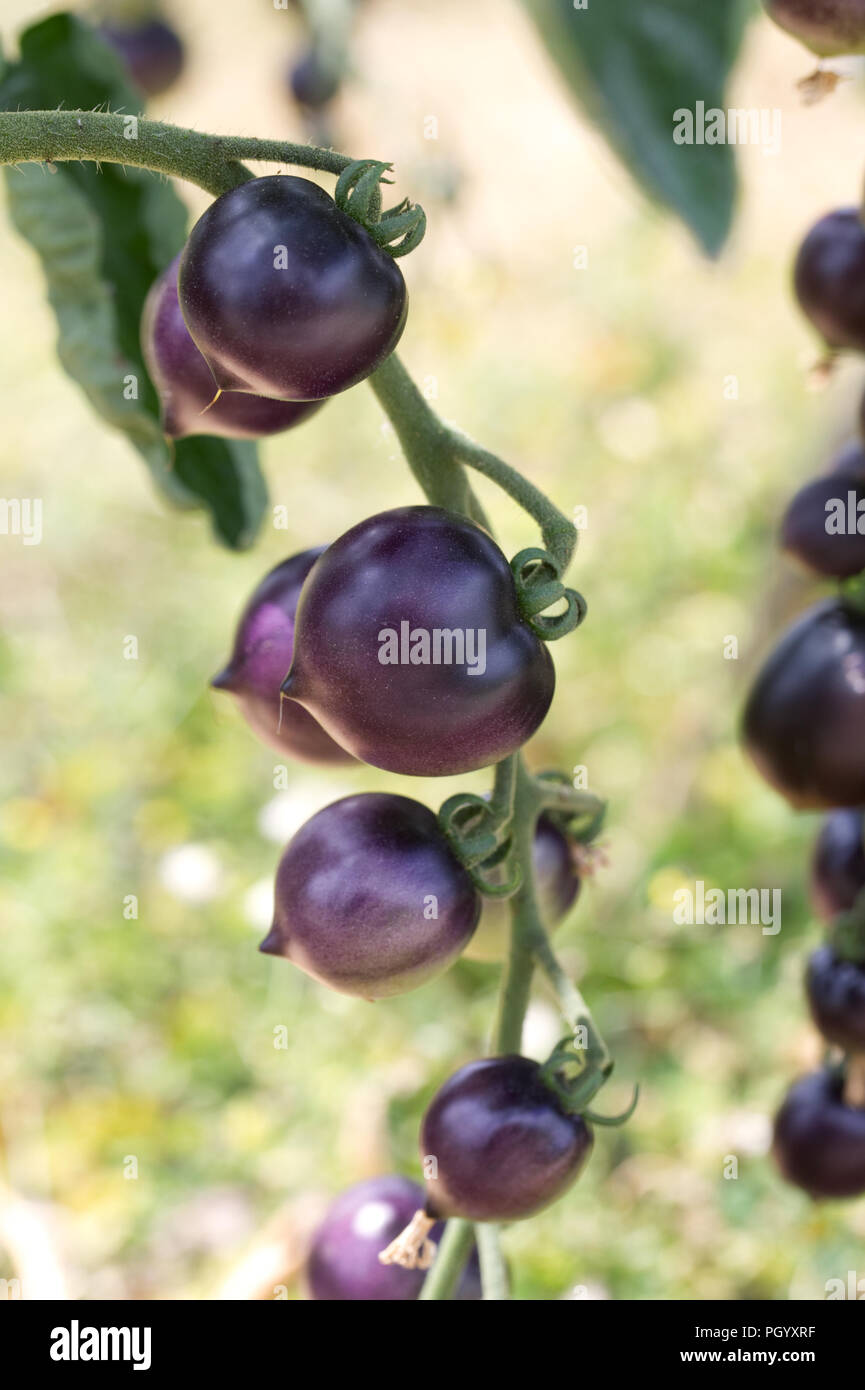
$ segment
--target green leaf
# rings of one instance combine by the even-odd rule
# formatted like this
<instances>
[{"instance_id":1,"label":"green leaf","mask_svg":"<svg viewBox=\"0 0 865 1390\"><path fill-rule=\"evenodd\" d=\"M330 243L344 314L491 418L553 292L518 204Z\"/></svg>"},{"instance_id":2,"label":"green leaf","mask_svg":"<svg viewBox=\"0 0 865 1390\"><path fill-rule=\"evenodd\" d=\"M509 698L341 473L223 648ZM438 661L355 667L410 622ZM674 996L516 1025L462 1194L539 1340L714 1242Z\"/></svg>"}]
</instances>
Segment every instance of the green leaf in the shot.
<instances>
[{"instance_id":1,"label":"green leaf","mask_svg":"<svg viewBox=\"0 0 865 1390\"><path fill-rule=\"evenodd\" d=\"M741 39L747 15L744 0L589 0L585 8L576 8L573 0L523 0L574 97L597 124L648 195L672 208L688 225L709 255L719 254L731 226L736 192L735 156L731 145L676 144L673 139L674 113L682 108L694 112L699 101L708 109L725 107L724 88Z\"/></svg>"},{"instance_id":2,"label":"green leaf","mask_svg":"<svg viewBox=\"0 0 865 1390\"><path fill-rule=\"evenodd\" d=\"M138 331L143 303L152 282L184 243L187 210L166 180L132 166L60 163L54 171L35 163L4 169L12 222L40 257L58 327L58 355L65 370L81 386L97 413L110 425L124 432L147 463L158 486L176 506L208 508L217 536L233 548L247 547L254 539L268 502L254 444L205 436L169 442L160 429L158 400L142 358ZM116 56L92 28L71 15L59 14L27 30L20 39L20 60L4 68L0 82L0 109L91 109L100 105L133 113L140 103Z\"/></svg>"}]
</instances>

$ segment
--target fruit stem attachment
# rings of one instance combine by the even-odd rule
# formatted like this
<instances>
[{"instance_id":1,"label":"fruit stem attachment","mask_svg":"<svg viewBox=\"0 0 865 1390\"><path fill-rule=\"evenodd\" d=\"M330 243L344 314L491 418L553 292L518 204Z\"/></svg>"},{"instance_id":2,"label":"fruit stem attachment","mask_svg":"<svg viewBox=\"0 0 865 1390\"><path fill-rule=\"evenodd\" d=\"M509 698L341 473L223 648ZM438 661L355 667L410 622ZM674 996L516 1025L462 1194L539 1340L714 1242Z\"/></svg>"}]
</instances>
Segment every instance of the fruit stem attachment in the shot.
<instances>
[{"instance_id":1,"label":"fruit stem attachment","mask_svg":"<svg viewBox=\"0 0 865 1390\"><path fill-rule=\"evenodd\" d=\"M435 1218L427 1215L424 1209L416 1211L409 1224L378 1256L379 1262L386 1265L395 1264L407 1269L430 1269L436 1256L437 1247L435 1242L429 1239L429 1232L436 1223Z\"/></svg>"}]
</instances>

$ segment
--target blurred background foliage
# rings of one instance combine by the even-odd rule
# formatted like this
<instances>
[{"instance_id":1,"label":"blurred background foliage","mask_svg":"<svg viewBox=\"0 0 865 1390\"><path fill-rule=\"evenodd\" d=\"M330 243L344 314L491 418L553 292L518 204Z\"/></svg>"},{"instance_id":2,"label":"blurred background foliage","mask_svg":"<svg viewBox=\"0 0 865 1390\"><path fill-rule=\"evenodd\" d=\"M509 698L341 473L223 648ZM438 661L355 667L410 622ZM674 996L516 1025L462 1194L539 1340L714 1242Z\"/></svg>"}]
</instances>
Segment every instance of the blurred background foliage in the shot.
<instances>
[{"instance_id":1,"label":"blurred background foliage","mask_svg":"<svg viewBox=\"0 0 865 1390\"><path fill-rule=\"evenodd\" d=\"M533 766L587 767L591 787L610 798L606 859L557 938L618 1058L603 1108L615 1111L639 1078L642 1103L624 1130L600 1132L589 1171L562 1204L505 1235L518 1298L813 1299L860 1261L865 1204L816 1207L780 1182L767 1157L770 1115L788 1081L820 1055L799 988L805 952L815 939L804 882L815 819L792 815L746 765L736 745L736 715L753 657L812 591L772 549L784 502L853 429L862 369L846 363L821 395L807 389L817 347L792 305L788 267L800 236L820 213L856 200L862 176L863 89L852 80L821 106L804 108L794 88L810 57L765 21L749 27L730 95L734 105L783 110L782 150L740 149L741 194L732 236L719 262L702 260L685 227L647 204L593 127L576 113L523 8L500 0L369 0L357 16L351 77L331 116L336 146L396 162L399 190L425 203L431 225L423 248L402 263L413 301L402 354L441 411L519 467L568 511L588 511L572 576L591 604L586 626L556 647L558 698L528 753ZM396 787L385 773L289 767L287 775L206 682L224 661L239 608L261 575L284 556L330 539L375 510L420 499L388 428L366 387L336 398L308 424L260 449L276 519L244 555L217 548L203 516L168 511L129 446L97 422L54 358L54 329L34 254L9 231L0 244L6 330L0 337L2 495L45 499L42 545L4 536L0 616L0 709L6 741L0 772L0 1278L27 1268L77 1298L271 1296L279 1283L295 1298L305 1233L330 1197L355 1180L395 1168L417 1177L416 1125L433 1088L487 1044L498 972L464 963L416 994L373 1005L331 993L255 948L269 921L271 876L285 840L318 807L349 791ZM298 14L263 3L226 6L179 0L169 10L189 47L184 79L150 107L155 116L204 129L303 139L305 124L284 93L283 70L300 41ZM783 928L676 926L672 895L700 878L710 887L782 889ZM536 542L531 524L485 483L480 487L506 551ZM525 1051L542 1057L559 1035L558 1019L540 984L528 1020ZM398 786L434 806L459 787L486 788L486 775ZM7 35L47 11L24 0L6 0ZM194 215L205 195L181 189Z\"/></svg>"}]
</instances>

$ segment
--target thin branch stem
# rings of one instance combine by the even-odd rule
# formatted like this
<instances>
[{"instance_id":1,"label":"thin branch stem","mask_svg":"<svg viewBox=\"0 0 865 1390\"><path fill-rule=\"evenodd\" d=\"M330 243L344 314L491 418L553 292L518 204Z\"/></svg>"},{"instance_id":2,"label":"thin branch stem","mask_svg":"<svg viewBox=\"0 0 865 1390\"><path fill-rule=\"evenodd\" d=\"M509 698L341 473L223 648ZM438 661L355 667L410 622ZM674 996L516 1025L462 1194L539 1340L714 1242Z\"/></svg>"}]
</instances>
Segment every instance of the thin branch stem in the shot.
<instances>
[{"instance_id":1,"label":"thin branch stem","mask_svg":"<svg viewBox=\"0 0 865 1390\"><path fill-rule=\"evenodd\" d=\"M560 576L565 574L577 543L577 529L540 490L513 467L460 432L450 429L450 440L456 456L461 462L491 479L539 523L546 549L557 563Z\"/></svg>"},{"instance_id":2,"label":"thin branch stem","mask_svg":"<svg viewBox=\"0 0 865 1390\"><path fill-rule=\"evenodd\" d=\"M216 196L254 177L241 161L252 159L311 168L339 175L352 161L351 157L329 150L289 142L207 134L129 114L105 112L55 110L0 112L0 164L15 164L26 161L53 162L88 160L134 166L187 180Z\"/></svg>"},{"instance_id":3,"label":"thin branch stem","mask_svg":"<svg viewBox=\"0 0 865 1390\"><path fill-rule=\"evenodd\" d=\"M448 1300L452 1298L461 1272L469 1256L474 1238L474 1228L470 1222L457 1218L448 1221L434 1262L424 1282L419 1297L420 1301L435 1300Z\"/></svg>"}]
</instances>

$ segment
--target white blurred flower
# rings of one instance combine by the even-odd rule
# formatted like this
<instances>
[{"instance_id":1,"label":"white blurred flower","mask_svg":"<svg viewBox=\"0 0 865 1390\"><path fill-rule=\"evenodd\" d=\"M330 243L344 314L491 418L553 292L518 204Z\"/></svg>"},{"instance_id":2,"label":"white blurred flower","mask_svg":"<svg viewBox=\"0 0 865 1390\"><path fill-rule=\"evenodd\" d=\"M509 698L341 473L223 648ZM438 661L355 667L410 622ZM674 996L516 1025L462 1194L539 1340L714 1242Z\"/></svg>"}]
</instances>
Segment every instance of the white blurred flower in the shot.
<instances>
[{"instance_id":1,"label":"white blurred flower","mask_svg":"<svg viewBox=\"0 0 865 1390\"><path fill-rule=\"evenodd\" d=\"M349 793L351 789L324 782L307 780L295 783L292 787L276 794L262 807L258 817L258 828L264 838L278 844L285 844L304 823L325 806Z\"/></svg>"},{"instance_id":2,"label":"white blurred flower","mask_svg":"<svg viewBox=\"0 0 865 1390\"><path fill-rule=\"evenodd\" d=\"M212 850L201 844L188 844L170 851L163 856L159 866L159 878L166 891L181 901L200 904L210 901L221 894L224 889L224 873L218 858Z\"/></svg>"},{"instance_id":3,"label":"white blurred flower","mask_svg":"<svg viewBox=\"0 0 865 1390\"><path fill-rule=\"evenodd\" d=\"M250 887L244 896L243 903L243 910L246 921L257 931L266 931L270 928L273 917L274 895L273 879L266 878L258 881Z\"/></svg>"},{"instance_id":4,"label":"white blurred flower","mask_svg":"<svg viewBox=\"0 0 865 1390\"><path fill-rule=\"evenodd\" d=\"M524 1055L539 1061L545 1061L563 1035L562 1025L556 1010L545 1002L536 1000L529 1005L525 1018L521 1051Z\"/></svg>"}]
</instances>

